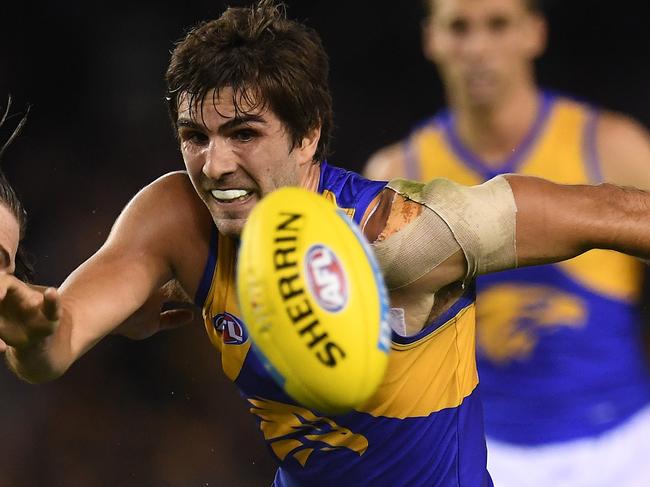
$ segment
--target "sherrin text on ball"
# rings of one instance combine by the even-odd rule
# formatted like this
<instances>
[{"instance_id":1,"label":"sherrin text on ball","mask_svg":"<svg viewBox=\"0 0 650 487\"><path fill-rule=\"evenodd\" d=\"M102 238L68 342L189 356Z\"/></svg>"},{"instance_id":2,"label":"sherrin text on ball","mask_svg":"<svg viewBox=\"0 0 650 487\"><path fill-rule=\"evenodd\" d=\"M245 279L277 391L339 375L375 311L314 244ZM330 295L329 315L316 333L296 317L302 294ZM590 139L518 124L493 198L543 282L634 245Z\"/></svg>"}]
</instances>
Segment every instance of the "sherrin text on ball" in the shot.
<instances>
[{"instance_id":1,"label":"sherrin text on ball","mask_svg":"<svg viewBox=\"0 0 650 487\"><path fill-rule=\"evenodd\" d=\"M240 306L245 323L253 340L253 348L281 387L299 403L323 413L341 413L359 407L371 397L383 378L390 347L390 330L387 320L388 300L386 290L371 249L352 220L324 197L300 188L289 187L277 190L262 200L252 212L242 234L237 273L237 287Z\"/></svg>"}]
</instances>

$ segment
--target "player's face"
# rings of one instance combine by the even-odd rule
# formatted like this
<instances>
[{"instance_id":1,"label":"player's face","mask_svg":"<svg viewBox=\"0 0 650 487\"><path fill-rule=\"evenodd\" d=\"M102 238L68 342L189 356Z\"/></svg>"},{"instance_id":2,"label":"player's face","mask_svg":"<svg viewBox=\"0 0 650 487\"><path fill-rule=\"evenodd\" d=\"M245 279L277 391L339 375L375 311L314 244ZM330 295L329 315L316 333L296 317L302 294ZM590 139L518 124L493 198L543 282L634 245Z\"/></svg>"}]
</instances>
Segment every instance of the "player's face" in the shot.
<instances>
[{"instance_id":1,"label":"player's face","mask_svg":"<svg viewBox=\"0 0 650 487\"><path fill-rule=\"evenodd\" d=\"M429 0L433 2L433 16L424 28L424 48L426 56L436 63L452 102L478 106L496 104L502 96L526 83L533 83L532 61L543 51L545 43L545 25L542 18L527 10L523 0Z\"/></svg>"},{"instance_id":2,"label":"player's face","mask_svg":"<svg viewBox=\"0 0 650 487\"><path fill-rule=\"evenodd\" d=\"M299 185L304 179L311 166L318 139L319 131L304 139L301 145L292 149L289 136L282 123L270 109L249 109L242 101L241 111L235 117L232 89L222 89L219 98L209 92L200 106L190 112L188 102L182 96L177 123L180 146L187 169L195 189L208 208L220 232L227 235L238 235L253 207L261 198L280 187Z\"/></svg>"},{"instance_id":3,"label":"player's face","mask_svg":"<svg viewBox=\"0 0 650 487\"><path fill-rule=\"evenodd\" d=\"M0 203L0 271L13 273L15 266L15 258L19 242L19 224L12 212L4 205Z\"/></svg>"}]
</instances>

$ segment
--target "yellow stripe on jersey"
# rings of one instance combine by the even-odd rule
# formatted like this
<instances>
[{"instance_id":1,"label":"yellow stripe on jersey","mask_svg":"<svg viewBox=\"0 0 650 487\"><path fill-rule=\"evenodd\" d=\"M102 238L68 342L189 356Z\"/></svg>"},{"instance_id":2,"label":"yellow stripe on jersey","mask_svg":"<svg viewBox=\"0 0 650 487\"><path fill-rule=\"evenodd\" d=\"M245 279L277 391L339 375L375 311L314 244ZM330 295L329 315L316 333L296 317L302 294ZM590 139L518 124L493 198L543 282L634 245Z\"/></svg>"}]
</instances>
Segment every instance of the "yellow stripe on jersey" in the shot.
<instances>
[{"instance_id":1,"label":"yellow stripe on jersey","mask_svg":"<svg viewBox=\"0 0 650 487\"><path fill-rule=\"evenodd\" d=\"M457 158L450 149L441 130L436 127L430 125L417 133L413 136L412 143L420 162L419 167L419 171L422 181L428 181L438 177L445 177L465 185L476 185L483 182L482 176L470 170L459 162Z\"/></svg>"},{"instance_id":2,"label":"yellow stripe on jersey","mask_svg":"<svg viewBox=\"0 0 650 487\"><path fill-rule=\"evenodd\" d=\"M251 345L250 338L246 343L239 345L232 345L224 344L221 337L214 327L213 318L225 310L232 314L239 315L234 276L235 272L237 246L233 238L220 235L217 241L217 260L208 297L204 307L204 324L212 344L221 352L222 366L226 376L233 382L239 374Z\"/></svg>"},{"instance_id":3,"label":"yellow stripe on jersey","mask_svg":"<svg viewBox=\"0 0 650 487\"><path fill-rule=\"evenodd\" d=\"M636 302L640 295L640 288L639 284L643 278L643 265L638 261L627 256L613 251L593 250L573 259L556 264L584 287L603 295L616 299L629 302Z\"/></svg>"},{"instance_id":4,"label":"yellow stripe on jersey","mask_svg":"<svg viewBox=\"0 0 650 487\"><path fill-rule=\"evenodd\" d=\"M322 194L327 200L331 202L336 206L338 206L337 201L336 195L331 191L329 190L324 190ZM352 219L354 218L355 212L355 208L339 208L347 215Z\"/></svg>"},{"instance_id":5,"label":"yellow stripe on jersey","mask_svg":"<svg viewBox=\"0 0 650 487\"><path fill-rule=\"evenodd\" d=\"M473 302L434 332L415 342L405 345L393 343L386 374L384 380L376 394L360 411L376 416L382 416L403 419L411 417L425 417L434 412L459 406L472 392L478 384L475 353L475 307Z\"/></svg>"}]
</instances>

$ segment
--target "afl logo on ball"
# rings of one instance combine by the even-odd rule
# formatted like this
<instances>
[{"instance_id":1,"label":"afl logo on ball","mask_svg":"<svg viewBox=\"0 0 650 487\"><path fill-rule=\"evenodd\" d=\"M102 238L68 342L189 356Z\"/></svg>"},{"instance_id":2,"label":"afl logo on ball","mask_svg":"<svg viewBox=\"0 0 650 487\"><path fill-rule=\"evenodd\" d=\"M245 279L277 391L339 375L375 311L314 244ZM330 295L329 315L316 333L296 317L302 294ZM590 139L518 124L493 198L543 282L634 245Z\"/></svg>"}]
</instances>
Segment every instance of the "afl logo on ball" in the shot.
<instances>
[{"instance_id":1,"label":"afl logo on ball","mask_svg":"<svg viewBox=\"0 0 650 487\"><path fill-rule=\"evenodd\" d=\"M213 325L215 329L221 336L224 344L233 345L240 345L246 342L248 335L245 327L242 321L232 314L225 312L226 313L221 313L213 317Z\"/></svg>"},{"instance_id":2,"label":"afl logo on ball","mask_svg":"<svg viewBox=\"0 0 650 487\"><path fill-rule=\"evenodd\" d=\"M311 247L306 254L305 263L305 271L307 283L311 293L321 307L330 312L337 312L342 310L347 303L348 295L348 287L347 280L342 265L332 250L323 245L318 244Z\"/></svg>"}]
</instances>

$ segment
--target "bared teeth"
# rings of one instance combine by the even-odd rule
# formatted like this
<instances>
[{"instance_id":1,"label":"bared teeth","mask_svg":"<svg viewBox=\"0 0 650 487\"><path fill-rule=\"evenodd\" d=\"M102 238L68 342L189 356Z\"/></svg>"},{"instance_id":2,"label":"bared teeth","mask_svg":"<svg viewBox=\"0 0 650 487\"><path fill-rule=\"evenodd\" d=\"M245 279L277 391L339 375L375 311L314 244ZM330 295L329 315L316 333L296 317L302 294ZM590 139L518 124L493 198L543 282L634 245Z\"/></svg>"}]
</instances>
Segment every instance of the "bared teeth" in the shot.
<instances>
[{"instance_id":1,"label":"bared teeth","mask_svg":"<svg viewBox=\"0 0 650 487\"><path fill-rule=\"evenodd\" d=\"M250 193L249 191L240 189L229 189L227 190L212 190L211 194L215 199L225 201L232 201L243 198L249 195Z\"/></svg>"}]
</instances>

